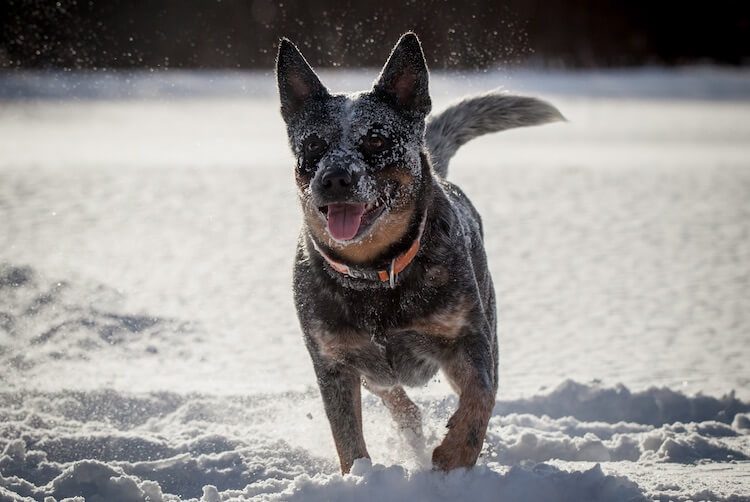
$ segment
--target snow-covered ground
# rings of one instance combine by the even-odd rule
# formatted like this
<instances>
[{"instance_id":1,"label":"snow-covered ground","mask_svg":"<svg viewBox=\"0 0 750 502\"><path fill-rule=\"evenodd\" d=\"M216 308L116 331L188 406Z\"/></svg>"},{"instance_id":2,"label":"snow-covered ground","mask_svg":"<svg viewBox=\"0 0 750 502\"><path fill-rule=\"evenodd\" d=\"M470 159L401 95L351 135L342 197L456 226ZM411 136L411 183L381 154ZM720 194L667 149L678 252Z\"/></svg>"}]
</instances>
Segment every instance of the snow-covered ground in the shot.
<instances>
[{"instance_id":1,"label":"snow-covered ground","mask_svg":"<svg viewBox=\"0 0 750 502\"><path fill-rule=\"evenodd\" d=\"M358 462L350 476L338 475L334 448L295 317L290 288L293 249L299 224L290 159L271 74L216 73L122 74L0 74L0 501L84 496L87 501L174 500L496 500L511 501L750 500L750 71L695 68L612 72L435 74L431 85L437 110L461 95L501 87L550 99L570 122L488 136L466 146L453 161L451 178L461 184L484 216L490 265L498 292L501 385L484 452L476 469L445 474L430 471L429 458L457 401L440 379L412 393L426 416L427 444L416 447L398 435L380 403L365 395L365 433L374 463ZM362 89L375 72L323 73L333 90Z\"/></svg>"}]
</instances>

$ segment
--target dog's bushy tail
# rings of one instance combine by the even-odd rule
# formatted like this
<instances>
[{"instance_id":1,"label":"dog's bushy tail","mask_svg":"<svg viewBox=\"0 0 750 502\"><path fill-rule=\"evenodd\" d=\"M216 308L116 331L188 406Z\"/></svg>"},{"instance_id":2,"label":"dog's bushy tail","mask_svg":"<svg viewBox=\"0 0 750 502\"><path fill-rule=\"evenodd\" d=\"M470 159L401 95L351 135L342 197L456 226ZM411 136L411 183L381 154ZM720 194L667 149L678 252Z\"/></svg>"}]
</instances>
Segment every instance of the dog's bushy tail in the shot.
<instances>
[{"instance_id":1,"label":"dog's bushy tail","mask_svg":"<svg viewBox=\"0 0 750 502\"><path fill-rule=\"evenodd\" d=\"M467 98L449 107L437 115L428 117L425 138L435 172L443 178L447 175L449 161L460 147L471 140L482 135L514 128L537 125L557 121L566 121L561 113L552 105L536 98L517 96L496 92Z\"/></svg>"}]
</instances>

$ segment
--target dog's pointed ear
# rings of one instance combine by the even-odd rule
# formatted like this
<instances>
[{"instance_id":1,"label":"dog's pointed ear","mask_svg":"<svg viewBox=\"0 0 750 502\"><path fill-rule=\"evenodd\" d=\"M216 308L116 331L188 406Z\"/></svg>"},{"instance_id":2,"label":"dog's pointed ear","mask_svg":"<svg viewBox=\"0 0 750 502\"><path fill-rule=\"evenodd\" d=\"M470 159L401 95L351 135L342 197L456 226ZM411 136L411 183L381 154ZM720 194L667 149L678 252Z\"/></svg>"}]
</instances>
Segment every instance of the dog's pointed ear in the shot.
<instances>
[{"instance_id":1,"label":"dog's pointed ear","mask_svg":"<svg viewBox=\"0 0 750 502\"><path fill-rule=\"evenodd\" d=\"M411 31L402 36L392 51L373 88L374 92L383 98L398 110L413 116L425 117L431 111L431 100L429 94L429 75L424 55L418 37Z\"/></svg>"},{"instance_id":2,"label":"dog's pointed ear","mask_svg":"<svg viewBox=\"0 0 750 502\"><path fill-rule=\"evenodd\" d=\"M278 89L281 103L281 112L284 119L287 123L304 105L309 99L323 99L331 95L325 87L295 45L286 38L281 38L276 63L276 73Z\"/></svg>"}]
</instances>

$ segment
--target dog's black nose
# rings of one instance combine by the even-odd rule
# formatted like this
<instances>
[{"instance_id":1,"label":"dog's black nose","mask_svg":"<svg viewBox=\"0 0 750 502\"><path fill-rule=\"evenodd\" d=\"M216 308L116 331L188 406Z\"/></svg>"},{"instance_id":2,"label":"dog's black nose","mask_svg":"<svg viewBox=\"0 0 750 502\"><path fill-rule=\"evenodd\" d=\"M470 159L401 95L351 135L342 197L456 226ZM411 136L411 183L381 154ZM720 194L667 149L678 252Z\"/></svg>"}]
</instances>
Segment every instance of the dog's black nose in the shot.
<instances>
[{"instance_id":1,"label":"dog's black nose","mask_svg":"<svg viewBox=\"0 0 750 502\"><path fill-rule=\"evenodd\" d=\"M352 182L352 175L350 172L343 169L329 169L321 176L321 185L324 190L336 191L338 189L348 188Z\"/></svg>"}]
</instances>

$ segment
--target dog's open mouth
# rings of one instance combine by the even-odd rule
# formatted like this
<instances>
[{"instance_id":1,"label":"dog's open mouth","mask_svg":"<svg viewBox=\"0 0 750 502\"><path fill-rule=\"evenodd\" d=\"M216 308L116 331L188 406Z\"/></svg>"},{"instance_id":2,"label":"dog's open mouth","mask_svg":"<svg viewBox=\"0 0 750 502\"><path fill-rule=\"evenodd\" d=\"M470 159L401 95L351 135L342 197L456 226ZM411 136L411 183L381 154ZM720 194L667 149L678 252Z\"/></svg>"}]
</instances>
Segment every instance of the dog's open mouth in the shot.
<instances>
[{"instance_id":1,"label":"dog's open mouth","mask_svg":"<svg viewBox=\"0 0 750 502\"><path fill-rule=\"evenodd\" d=\"M346 241L351 240L358 236L363 234L377 219L385 211L386 205L384 199L380 198L370 203L332 203L319 208L326 218L328 231L335 240L342 241Z\"/></svg>"}]
</instances>

